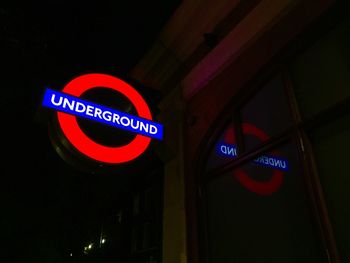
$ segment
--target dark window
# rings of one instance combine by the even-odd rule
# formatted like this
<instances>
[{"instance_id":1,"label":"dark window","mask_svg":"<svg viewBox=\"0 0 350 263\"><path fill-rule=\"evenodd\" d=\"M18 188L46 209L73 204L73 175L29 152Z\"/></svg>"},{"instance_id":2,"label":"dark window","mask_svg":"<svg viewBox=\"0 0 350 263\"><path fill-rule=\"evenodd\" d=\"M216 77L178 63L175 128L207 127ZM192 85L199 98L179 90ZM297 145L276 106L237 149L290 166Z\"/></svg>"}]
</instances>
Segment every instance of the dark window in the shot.
<instances>
[{"instance_id":1,"label":"dark window","mask_svg":"<svg viewBox=\"0 0 350 263\"><path fill-rule=\"evenodd\" d=\"M350 182L348 167L350 143L350 114L332 122L314 131L310 132L311 139L314 150L318 173L323 187L331 220L340 252L343 257L344 262L350 261L350 224L350 210L349 206L350 194L349 190Z\"/></svg>"},{"instance_id":2,"label":"dark window","mask_svg":"<svg viewBox=\"0 0 350 263\"><path fill-rule=\"evenodd\" d=\"M291 78L302 116L306 123L308 137L311 141L312 149L316 163L314 171L319 177L335 237L342 262L350 262L350 229L348 225L350 218L350 208L348 204L350 193L347 187L350 182L346 165L350 140L350 118L349 114L350 104L350 19L348 18L336 26L328 33L294 60L290 66Z\"/></svg>"},{"instance_id":3,"label":"dark window","mask_svg":"<svg viewBox=\"0 0 350 263\"><path fill-rule=\"evenodd\" d=\"M350 93L350 20L348 19L335 28L294 60L289 66L292 80L294 84L295 92L301 112L304 118L308 118L349 97Z\"/></svg>"},{"instance_id":4,"label":"dark window","mask_svg":"<svg viewBox=\"0 0 350 263\"><path fill-rule=\"evenodd\" d=\"M303 171L296 147L297 143L292 142L252 157L244 163L220 175L214 177L205 183L207 212L207 217L209 255L211 263L224 262L326 262L320 239L310 207L305 187Z\"/></svg>"}]
</instances>

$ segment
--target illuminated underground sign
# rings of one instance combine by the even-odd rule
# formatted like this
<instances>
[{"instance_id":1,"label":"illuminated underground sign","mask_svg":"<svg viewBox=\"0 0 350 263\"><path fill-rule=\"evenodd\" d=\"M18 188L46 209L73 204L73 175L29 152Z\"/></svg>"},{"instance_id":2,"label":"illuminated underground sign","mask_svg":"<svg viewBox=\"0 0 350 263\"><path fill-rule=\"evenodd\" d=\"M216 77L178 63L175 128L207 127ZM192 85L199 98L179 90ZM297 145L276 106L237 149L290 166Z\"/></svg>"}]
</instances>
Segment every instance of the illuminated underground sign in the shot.
<instances>
[{"instance_id":1,"label":"illuminated underground sign","mask_svg":"<svg viewBox=\"0 0 350 263\"><path fill-rule=\"evenodd\" d=\"M162 125L156 123L149 120L130 115L119 111L90 102L68 95L67 94L49 89L47 89L44 96L43 105L44 106L63 112L75 115L76 116L85 118L122 129L147 136L158 139L162 139L163 133Z\"/></svg>"},{"instance_id":2,"label":"illuminated underground sign","mask_svg":"<svg viewBox=\"0 0 350 263\"><path fill-rule=\"evenodd\" d=\"M102 74L87 74L76 78L69 82L61 92L50 89L46 89L42 105L52 109L57 110L57 116L59 125L68 141L80 152L88 157L100 162L114 164L128 162L140 156L148 147L152 138L162 140L163 138L163 126L153 121L148 105L139 93L131 86L125 82L113 76ZM85 118L103 124L135 133L135 138L129 143L125 145L117 147L111 147L99 144L87 136L80 128L77 121L77 117ZM132 115L79 98L85 92L96 87L102 87L111 89L122 94L127 97L136 110L137 116Z\"/></svg>"},{"instance_id":3,"label":"illuminated underground sign","mask_svg":"<svg viewBox=\"0 0 350 263\"><path fill-rule=\"evenodd\" d=\"M287 160L283 159L282 158L268 155L263 155L253 160L253 163L263 166L282 170L286 171L289 169ZM219 143L217 146L217 152L219 155L232 158L237 156L237 149L235 145L232 145L224 143Z\"/></svg>"}]
</instances>

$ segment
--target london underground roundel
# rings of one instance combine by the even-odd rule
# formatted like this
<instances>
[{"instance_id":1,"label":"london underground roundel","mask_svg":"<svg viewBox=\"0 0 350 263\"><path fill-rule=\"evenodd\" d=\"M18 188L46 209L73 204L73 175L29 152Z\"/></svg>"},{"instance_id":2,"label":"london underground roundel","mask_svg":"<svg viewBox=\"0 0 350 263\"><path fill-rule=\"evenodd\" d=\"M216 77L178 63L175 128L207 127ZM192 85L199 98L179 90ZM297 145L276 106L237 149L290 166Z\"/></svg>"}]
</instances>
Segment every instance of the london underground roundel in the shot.
<instances>
[{"instance_id":1,"label":"london underground roundel","mask_svg":"<svg viewBox=\"0 0 350 263\"><path fill-rule=\"evenodd\" d=\"M59 125L66 139L82 154L96 161L109 164L118 164L128 162L140 156L148 147L152 139L162 140L163 136L163 126L153 121L150 110L146 102L143 98L131 85L116 77L109 75L96 73L83 75L73 79L65 86L61 92L50 89L46 89L42 105L52 109L57 110L57 116ZM77 117L85 118L99 123L128 131L136 134L135 138L130 142L124 145L116 147L105 146L96 142L84 133L77 121ZM98 87L102 87L107 88L124 95L136 109L137 116L132 115L101 105L80 98L83 93Z\"/></svg>"},{"instance_id":2,"label":"london underground roundel","mask_svg":"<svg viewBox=\"0 0 350 263\"><path fill-rule=\"evenodd\" d=\"M253 160L253 163L257 165L262 166L269 168L271 172L270 179L267 181L258 181L252 178L244 169L238 168L234 170L233 177L243 186L248 190L255 193L262 195L270 195L278 191L282 185L284 174L289 168L288 161L278 156L279 155L277 152L273 152L272 155L263 155ZM232 133L233 131L229 129L226 133L224 137L224 143L219 143L216 148L219 155L228 157L233 158L237 156L237 151ZM268 140L269 136L265 132L253 125L249 123L243 123L242 128L243 134L246 135L253 136L262 141Z\"/></svg>"}]
</instances>

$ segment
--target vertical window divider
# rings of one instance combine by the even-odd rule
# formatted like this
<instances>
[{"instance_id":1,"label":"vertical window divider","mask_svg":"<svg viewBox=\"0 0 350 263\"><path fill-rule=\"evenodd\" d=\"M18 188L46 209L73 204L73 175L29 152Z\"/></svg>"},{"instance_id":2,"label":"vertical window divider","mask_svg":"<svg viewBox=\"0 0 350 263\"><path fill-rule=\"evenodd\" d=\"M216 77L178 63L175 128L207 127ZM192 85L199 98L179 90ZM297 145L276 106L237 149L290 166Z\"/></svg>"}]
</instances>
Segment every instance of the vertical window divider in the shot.
<instances>
[{"instance_id":1,"label":"vertical window divider","mask_svg":"<svg viewBox=\"0 0 350 263\"><path fill-rule=\"evenodd\" d=\"M288 100L293 120L293 127L297 143L298 151L302 161L304 179L308 196L310 201L311 211L312 211L318 227L318 231L323 244L326 256L330 263L341 263L332 227L329 216L327 207L319 177L315 160L311 144L304 130L304 124L295 95L292 82L288 73L288 70L285 66L282 72Z\"/></svg>"},{"instance_id":2,"label":"vertical window divider","mask_svg":"<svg viewBox=\"0 0 350 263\"><path fill-rule=\"evenodd\" d=\"M319 175L314 155L311 143L306 133L302 129L300 136L302 136L303 140L305 144L306 154L306 163L305 168L306 170L306 174L310 181L310 185L312 189L313 200L312 200L315 205L319 227L321 228L322 239L323 239L327 256L330 263L341 263L341 262L332 225L330 219L326 202L323 189L319 177Z\"/></svg>"}]
</instances>

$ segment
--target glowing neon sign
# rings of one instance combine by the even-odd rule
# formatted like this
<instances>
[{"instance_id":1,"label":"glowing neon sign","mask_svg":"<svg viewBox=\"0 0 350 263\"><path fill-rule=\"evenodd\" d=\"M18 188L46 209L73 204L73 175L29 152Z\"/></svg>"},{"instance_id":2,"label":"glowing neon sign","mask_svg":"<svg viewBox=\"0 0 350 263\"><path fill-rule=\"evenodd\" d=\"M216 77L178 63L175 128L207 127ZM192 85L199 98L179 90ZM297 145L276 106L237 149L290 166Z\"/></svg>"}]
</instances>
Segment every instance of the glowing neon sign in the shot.
<instances>
[{"instance_id":1,"label":"glowing neon sign","mask_svg":"<svg viewBox=\"0 0 350 263\"><path fill-rule=\"evenodd\" d=\"M162 130L162 125L145 119L134 116L106 107L71 96L61 92L55 91L50 89L46 89L43 102L43 106L44 106L63 112L71 114L76 116L85 118L102 123L119 128L161 140L163 135Z\"/></svg>"},{"instance_id":2,"label":"glowing neon sign","mask_svg":"<svg viewBox=\"0 0 350 263\"><path fill-rule=\"evenodd\" d=\"M163 136L163 127L162 125L152 121L151 113L147 104L140 94L131 86L125 82L115 77L104 74L87 74L76 78L69 82L60 93L51 89L46 89L42 105L49 108L57 110L58 123L68 141L80 152L86 156L100 162L112 164L122 163L130 161L141 155L148 147L152 138L162 140ZM135 138L129 143L125 145L117 147L109 147L95 142L84 133L79 126L76 117L80 117L85 118L118 128L130 131L136 134ZM91 102L79 98L83 93L97 87L103 87L111 89L122 94L127 97L135 108L138 116L135 116L125 113Z\"/></svg>"}]
</instances>

